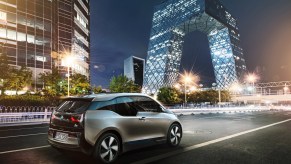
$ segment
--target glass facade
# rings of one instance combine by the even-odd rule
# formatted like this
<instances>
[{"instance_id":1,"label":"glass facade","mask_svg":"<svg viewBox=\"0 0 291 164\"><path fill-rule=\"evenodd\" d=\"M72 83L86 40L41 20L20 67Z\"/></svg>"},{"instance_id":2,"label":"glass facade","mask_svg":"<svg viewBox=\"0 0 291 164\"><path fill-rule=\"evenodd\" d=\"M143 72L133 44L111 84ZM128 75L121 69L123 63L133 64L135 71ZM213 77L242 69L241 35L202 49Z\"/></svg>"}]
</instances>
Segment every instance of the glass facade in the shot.
<instances>
[{"instance_id":1,"label":"glass facade","mask_svg":"<svg viewBox=\"0 0 291 164\"><path fill-rule=\"evenodd\" d=\"M89 28L90 26L89 0L56 0L53 7L54 15L54 27L55 31L54 35L54 39L53 51L55 52L54 59L55 64L64 76L66 75L67 71L66 65L63 65L64 59L67 55L74 57L74 63L71 67L71 71L75 73L79 73L85 75L89 78L89 53L90 55L89 47L90 39Z\"/></svg>"},{"instance_id":2,"label":"glass facade","mask_svg":"<svg viewBox=\"0 0 291 164\"><path fill-rule=\"evenodd\" d=\"M51 70L52 64L51 54L52 44L52 0L0 0L0 49L0 53L5 54L9 57L9 64L16 66L25 66L31 69L33 73L33 81L38 84L38 79L37 75L42 72Z\"/></svg>"},{"instance_id":3,"label":"glass facade","mask_svg":"<svg viewBox=\"0 0 291 164\"><path fill-rule=\"evenodd\" d=\"M0 0L0 54L7 54L9 58L9 64L15 66L25 66L31 69L33 73L33 82L35 85L42 85L42 83L38 77L39 73L51 70L53 65L59 67L60 71L64 70L60 63L63 53L68 52L76 57L76 62L72 68L73 72L81 73L89 77L89 1L87 0Z\"/></svg>"},{"instance_id":4,"label":"glass facade","mask_svg":"<svg viewBox=\"0 0 291 164\"><path fill-rule=\"evenodd\" d=\"M146 64L145 75L144 79L143 92L149 94L156 93L158 89L164 86L174 86L177 80L179 73L184 37L188 33L197 30L205 33L208 37L213 66L217 84L219 88L226 88L233 83L238 81L246 71L245 61L243 57L243 52L240 43L240 37L237 26L237 22L219 1L207 0L169 0L157 6L154 13L151 33Z\"/></svg>"},{"instance_id":5,"label":"glass facade","mask_svg":"<svg viewBox=\"0 0 291 164\"><path fill-rule=\"evenodd\" d=\"M144 85L143 84L144 70L145 60L134 56L132 56L124 60L124 75L130 79L134 81L134 83L140 86Z\"/></svg>"}]
</instances>

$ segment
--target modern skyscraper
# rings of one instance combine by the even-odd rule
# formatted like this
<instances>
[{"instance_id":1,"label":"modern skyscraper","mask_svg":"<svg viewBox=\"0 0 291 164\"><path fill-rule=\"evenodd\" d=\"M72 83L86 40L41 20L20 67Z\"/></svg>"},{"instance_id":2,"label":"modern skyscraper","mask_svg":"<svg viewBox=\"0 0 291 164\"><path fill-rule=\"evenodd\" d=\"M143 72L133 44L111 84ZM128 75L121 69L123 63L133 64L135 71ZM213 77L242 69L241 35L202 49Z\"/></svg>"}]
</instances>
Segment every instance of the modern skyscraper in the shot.
<instances>
[{"instance_id":1,"label":"modern skyscraper","mask_svg":"<svg viewBox=\"0 0 291 164\"><path fill-rule=\"evenodd\" d=\"M240 45L240 36L237 25L237 21L218 0L168 0L155 7L155 13L154 13L151 33L148 51L144 81L143 92L150 94L158 92L158 89L164 86L172 86L176 83L178 76L182 54L183 40L184 36L189 32L198 30L204 33L208 36L210 50L216 81L218 88L226 88L233 83L238 81L246 71L246 67L242 49Z\"/></svg>"},{"instance_id":2,"label":"modern skyscraper","mask_svg":"<svg viewBox=\"0 0 291 164\"><path fill-rule=\"evenodd\" d=\"M53 65L57 66L62 71L63 67L61 62L63 57L69 54L75 58L75 61L72 67L73 72L81 73L89 77L89 14L89 0L0 0L0 53L8 55L10 65L15 66L25 66L31 69L33 73L33 84L41 86L42 82L38 78L39 73L51 70Z\"/></svg>"},{"instance_id":3,"label":"modern skyscraper","mask_svg":"<svg viewBox=\"0 0 291 164\"><path fill-rule=\"evenodd\" d=\"M41 0L37 1L33 0L0 0L0 45L1 53L8 55L9 64L15 66L25 66L31 69L33 73L33 80L36 84L38 81L37 73L38 74L42 72L51 70L52 64L51 51L52 47L52 35L53 31L52 26L52 1L46 0Z\"/></svg>"},{"instance_id":4,"label":"modern skyscraper","mask_svg":"<svg viewBox=\"0 0 291 164\"><path fill-rule=\"evenodd\" d=\"M53 11L53 26L54 30L53 37L53 60L55 64L63 75L67 73L67 68L64 64L64 59L66 56L70 56L74 58L74 62L71 66L72 72L79 73L85 75L89 78L89 59L90 49L89 51L90 35L89 29L90 25L89 23L90 21L89 0L54 0Z\"/></svg>"},{"instance_id":5,"label":"modern skyscraper","mask_svg":"<svg viewBox=\"0 0 291 164\"><path fill-rule=\"evenodd\" d=\"M145 60L134 56L132 56L124 60L124 75L130 79L134 81L134 83L140 86L144 85L143 84L144 69L145 61Z\"/></svg>"}]
</instances>

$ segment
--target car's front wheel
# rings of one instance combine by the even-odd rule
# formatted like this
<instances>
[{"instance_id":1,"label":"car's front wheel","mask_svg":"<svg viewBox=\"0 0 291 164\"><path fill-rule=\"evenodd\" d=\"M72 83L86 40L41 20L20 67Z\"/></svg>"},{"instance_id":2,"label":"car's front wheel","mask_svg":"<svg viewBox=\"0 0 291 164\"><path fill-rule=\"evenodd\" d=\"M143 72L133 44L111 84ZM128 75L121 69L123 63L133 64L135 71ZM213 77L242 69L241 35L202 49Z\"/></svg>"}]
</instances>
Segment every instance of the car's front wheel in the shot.
<instances>
[{"instance_id":1,"label":"car's front wheel","mask_svg":"<svg viewBox=\"0 0 291 164\"><path fill-rule=\"evenodd\" d=\"M120 143L119 139L115 134L111 133L107 133L103 135L102 135L98 141L95 148L94 157L98 160L104 163L110 163L114 162L117 158L119 154L120 150Z\"/></svg>"},{"instance_id":2,"label":"car's front wheel","mask_svg":"<svg viewBox=\"0 0 291 164\"><path fill-rule=\"evenodd\" d=\"M168 131L167 142L169 146L175 147L179 145L182 137L182 129L180 125L176 123L175 123L171 125Z\"/></svg>"}]
</instances>

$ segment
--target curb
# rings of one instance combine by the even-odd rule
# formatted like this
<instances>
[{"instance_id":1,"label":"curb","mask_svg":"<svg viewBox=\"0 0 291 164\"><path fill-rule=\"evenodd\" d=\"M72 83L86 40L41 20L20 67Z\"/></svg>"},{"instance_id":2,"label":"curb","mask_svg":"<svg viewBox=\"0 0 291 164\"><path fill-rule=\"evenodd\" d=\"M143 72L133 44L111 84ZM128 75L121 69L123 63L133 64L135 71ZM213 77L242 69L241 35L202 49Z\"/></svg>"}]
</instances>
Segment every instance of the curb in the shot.
<instances>
[{"instance_id":1,"label":"curb","mask_svg":"<svg viewBox=\"0 0 291 164\"><path fill-rule=\"evenodd\" d=\"M50 122L26 122L22 123L14 123L0 124L0 127L6 127L17 126L32 125L36 125L47 124Z\"/></svg>"}]
</instances>

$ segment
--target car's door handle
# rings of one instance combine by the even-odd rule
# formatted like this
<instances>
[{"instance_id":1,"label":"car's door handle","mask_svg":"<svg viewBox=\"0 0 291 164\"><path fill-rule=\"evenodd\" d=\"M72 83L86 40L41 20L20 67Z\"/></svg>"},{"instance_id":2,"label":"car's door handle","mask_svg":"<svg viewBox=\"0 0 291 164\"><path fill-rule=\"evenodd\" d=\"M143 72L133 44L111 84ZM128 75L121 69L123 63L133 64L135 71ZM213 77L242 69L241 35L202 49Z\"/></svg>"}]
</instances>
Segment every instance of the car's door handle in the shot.
<instances>
[{"instance_id":1,"label":"car's door handle","mask_svg":"<svg viewBox=\"0 0 291 164\"><path fill-rule=\"evenodd\" d=\"M146 120L146 117L142 117L140 118L138 119L140 120Z\"/></svg>"}]
</instances>

